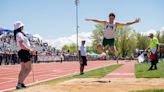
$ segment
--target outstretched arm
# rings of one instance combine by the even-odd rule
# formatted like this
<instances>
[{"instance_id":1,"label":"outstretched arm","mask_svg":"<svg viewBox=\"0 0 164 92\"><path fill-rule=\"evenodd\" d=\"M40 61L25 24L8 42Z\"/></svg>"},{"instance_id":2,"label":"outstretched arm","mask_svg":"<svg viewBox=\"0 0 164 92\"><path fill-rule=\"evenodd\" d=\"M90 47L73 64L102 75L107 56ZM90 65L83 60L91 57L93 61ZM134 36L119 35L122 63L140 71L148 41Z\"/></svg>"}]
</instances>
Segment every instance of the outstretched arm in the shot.
<instances>
[{"instance_id":1,"label":"outstretched arm","mask_svg":"<svg viewBox=\"0 0 164 92\"><path fill-rule=\"evenodd\" d=\"M139 18L137 19L133 20L135 21L124 23L118 23L117 21L116 25L124 26L128 26L136 23L139 23L141 19Z\"/></svg>"},{"instance_id":2,"label":"outstretched arm","mask_svg":"<svg viewBox=\"0 0 164 92\"><path fill-rule=\"evenodd\" d=\"M105 23L106 21L93 19L84 19L87 21L92 21L98 23Z\"/></svg>"}]
</instances>

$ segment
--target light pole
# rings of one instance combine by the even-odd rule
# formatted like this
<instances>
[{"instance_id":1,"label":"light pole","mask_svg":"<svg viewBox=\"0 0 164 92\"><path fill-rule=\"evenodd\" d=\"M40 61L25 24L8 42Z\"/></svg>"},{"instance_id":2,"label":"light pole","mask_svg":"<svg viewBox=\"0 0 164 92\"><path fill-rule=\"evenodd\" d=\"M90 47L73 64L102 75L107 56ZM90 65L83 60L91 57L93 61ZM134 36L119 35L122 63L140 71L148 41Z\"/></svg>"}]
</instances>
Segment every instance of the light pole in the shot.
<instances>
[{"instance_id":1,"label":"light pole","mask_svg":"<svg viewBox=\"0 0 164 92\"><path fill-rule=\"evenodd\" d=\"M77 38L77 56L78 54L78 31L79 27L78 22L78 10L79 0L75 0L76 10L76 32L77 36L76 34Z\"/></svg>"}]
</instances>

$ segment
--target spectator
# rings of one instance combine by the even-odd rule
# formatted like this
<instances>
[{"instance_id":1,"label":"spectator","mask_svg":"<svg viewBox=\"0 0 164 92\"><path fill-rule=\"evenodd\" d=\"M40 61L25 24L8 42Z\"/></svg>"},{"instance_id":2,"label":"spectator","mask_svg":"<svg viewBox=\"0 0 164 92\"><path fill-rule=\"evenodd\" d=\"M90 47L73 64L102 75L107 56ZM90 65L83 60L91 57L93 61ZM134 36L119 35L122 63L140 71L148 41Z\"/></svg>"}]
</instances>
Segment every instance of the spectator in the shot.
<instances>
[{"instance_id":1,"label":"spectator","mask_svg":"<svg viewBox=\"0 0 164 92\"><path fill-rule=\"evenodd\" d=\"M12 64L14 64L18 63L18 57L16 53L18 52L14 51L12 55Z\"/></svg>"},{"instance_id":2,"label":"spectator","mask_svg":"<svg viewBox=\"0 0 164 92\"><path fill-rule=\"evenodd\" d=\"M155 37L154 36L151 32L149 35L149 36L151 40L149 46L146 50L147 52L149 49L151 53L150 58L151 62L151 66L150 66L149 70L153 70L157 69L158 58L157 53L158 49L158 45L159 43L157 38ZM154 67L154 68L153 69L153 67Z\"/></svg>"},{"instance_id":3,"label":"spectator","mask_svg":"<svg viewBox=\"0 0 164 92\"><path fill-rule=\"evenodd\" d=\"M21 68L18 79L18 83L16 87L16 89L19 89L26 88L25 84L24 86L24 81L29 74L31 70L31 60L30 62L31 57L30 52L34 55L35 54L35 50L31 48L31 47L30 43L28 39L24 33L23 31L24 25L21 21L17 21L14 25L14 39L17 44L18 51L18 55L21 61Z\"/></svg>"},{"instance_id":4,"label":"spectator","mask_svg":"<svg viewBox=\"0 0 164 92\"><path fill-rule=\"evenodd\" d=\"M160 47L159 58L162 59L163 57L164 51L162 47Z\"/></svg>"},{"instance_id":5,"label":"spectator","mask_svg":"<svg viewBox=\"0 0 164 92\"><path fill-rule=\"evenodd\" d=\"M64 54L61 53L60 57L61 59L61 64L63 62L64 58Z\"/></svg>"},{"instance_id":6,"label":"spectator","mask_svg":"<svg viewBox=\"0 0 164 92\"><path fill-rule=\"evenodd\" d=\"M34 63L37 63L38 59L38 52L36 50L36 55L34 55Z\"/></svg>"},{"instance_id":7,"label":"spectator","mask_svg":"<svg viewBox=\"0 0 164 92\"><path fill-rule=\"evenodd\" d=\"M84 73L84 66L88 65L87 64L86 52L85 41L82 41L81 45L79 49L79 55L80 63L79 61L80 65L80 75L83 75Z\"/></svg>"}]
</instances>

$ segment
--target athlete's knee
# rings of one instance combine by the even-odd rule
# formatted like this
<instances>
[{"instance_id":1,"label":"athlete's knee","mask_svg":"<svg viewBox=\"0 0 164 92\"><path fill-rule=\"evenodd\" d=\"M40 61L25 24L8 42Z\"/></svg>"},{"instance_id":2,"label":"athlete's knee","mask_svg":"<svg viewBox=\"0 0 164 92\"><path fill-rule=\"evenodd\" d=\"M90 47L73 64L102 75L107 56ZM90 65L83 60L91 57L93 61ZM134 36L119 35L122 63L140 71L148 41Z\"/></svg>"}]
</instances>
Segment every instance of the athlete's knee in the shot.
<instances>
[{"instance_id":1,"label":"athlete's knee","mask_svg":"<svg viewBox=\"0 0 164 92\"><path fill-rule=\"evenodd\" d=\"M112 46L111 49L114 53L116 51L114 46Z\"/></svg>"}]
</instances>

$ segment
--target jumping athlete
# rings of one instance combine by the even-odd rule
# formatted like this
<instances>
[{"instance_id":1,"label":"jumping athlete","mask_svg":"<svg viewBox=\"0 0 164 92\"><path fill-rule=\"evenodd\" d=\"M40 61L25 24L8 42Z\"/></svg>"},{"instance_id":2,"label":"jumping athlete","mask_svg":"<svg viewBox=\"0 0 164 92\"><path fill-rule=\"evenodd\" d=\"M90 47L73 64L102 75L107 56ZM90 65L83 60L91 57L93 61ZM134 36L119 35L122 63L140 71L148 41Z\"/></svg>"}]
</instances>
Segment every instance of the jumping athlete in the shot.
<instances>
[{"instance_id":1,"label":"jumping athlete","mask_svg":"<svg viewBox=\"0 0 164 92\"><path fill-rule=\"evenodd\" d=\"M114 35L115 31L115 28L116 30L117 26L127 26L137 23L141 22L140 21L140 19L139 18L134 20L135 21L125 23L121 23L113 21L115 20L115 14L114 13L110 13L109 16L109 21L100 20L92 19L86 19L86 21L91 21L105 25L104 26L104 32L102 45L98 45L97 48L98 49L102 51L104 51L104 49L108 46L109 46L111 51L113 52L111 53L115 53L116 49L115 48L115 44L114 46L115 42L115 33Z\"/></svg>"}]
</instances>

